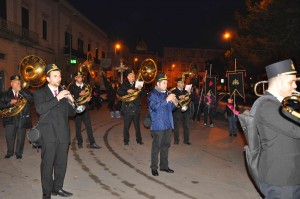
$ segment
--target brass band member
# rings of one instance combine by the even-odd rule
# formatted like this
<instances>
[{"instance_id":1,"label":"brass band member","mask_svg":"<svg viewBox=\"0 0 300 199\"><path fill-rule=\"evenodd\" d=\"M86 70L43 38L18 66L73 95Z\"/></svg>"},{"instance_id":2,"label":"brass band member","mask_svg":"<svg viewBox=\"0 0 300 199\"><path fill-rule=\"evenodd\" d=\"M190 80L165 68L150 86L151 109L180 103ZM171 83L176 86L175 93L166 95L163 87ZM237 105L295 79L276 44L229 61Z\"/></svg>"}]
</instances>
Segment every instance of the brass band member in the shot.
<instances>
[{"instance_id":1,"label":"brass band member","mask_svg":"<svg viewBox=\"0 0 300 199\"><path fill-rule=\"evenodd\" d=\"M158 74L156 77L156 84L155 88L149 93L148 98L148 106L152 121L150 129L153 137L152 143L151 156L151 164L150 168L153 176L158 176L159 174L157 170L158 168L158 154L160 154L160 170L169 173L174 173L174 170L169 168L168 155L169 150L171 141L171 133L174 126L172 112L173 108L174 109L178 102L176 98L175 94L168 94L166 90L167 88L167 76L164 74Z\"/></svg>"},{"instance_id":2,"label":"brass band member","mask_svg":"<svg viewBox=\"0 0 300 199\"><path fill-rule=\"evenodd\" d=\"M188 109L182 113L181 108L178 108L173 111L174 127L174 144L179 144L179 132L180 124L181 122L183 126L184 140L184 144L191 145L191 143L189 139L189 122L190 110ZM175 94L178 100L184 99L183 98L187 95L185 94L190 93L190 90L185 90L185 83L183 79L182 78L178 78L177 81L177 86L175 90L171 92Z\"/></svg>"},{"instance_id":3,"label":"brass band member","mask_svg":"<svg viewBox=\"0 0 300 199\"><path fill-rule=\"evenodd\" d=\"M86 108L83 112L79 113L76 114L75 118L76 136L78 144L78 148L83 148L83 140L81 132L81 128L82 122L84 123L88 137L90 145L90 148L96 149L100 149L101 147L100 146L96 144L93 134L93 132L90 119L88 103L91 99L91 97L87 97L86 101L84 104ZM71 85L69 89L71 94L73 95L75 100L76 100L80 97L86 95L86 91L85 90L86 85L83 82L83 77L84 79L82 72L78 72L74 74L75 82L75 83Z\"/></svg>"},{"instance_id":4,"label":"brass band member","mask_svg":"<svg viewBox=\"0 0 300 199\"><path fill-rule=\"evenodd\" d=\"M3 125L5 128L5 133L7 148L7 153L5 156L6 159L9 158L15 154L17 159L21 159L22 157L24 146L26 131L25 133L26 128L30 128L32 124L31 120L30 109L30 103L34 101L32 95L27 89L21 88L21 79L19 75L15 75L10 78L11 82L11 86L2 96L0 100L0 109L2 110L14 106L17 102L19 98L25 98L27 101L24 107L21 112L14 116L8 117L2 117ZM16 138L16 147L14 151L15 142Z\"/></svg>"},{"instance_id":5,"label":"brass band member","mask_svg":"<svg viewBox=\"0 0 300 199\"><path fill-rule=\"evenodd\" d=\"M266 66L266 70L268 78L268 88L264 95L270 95L274 97L274 100L264 100L257 109L255 116L258 131L260 136L260 140L262 148L258 166L259 188L266 199L272 199L276 198L281 199L296 199L300 198L300 171L299 167L300 163L300 122L299 118L294 118L281 107L281 102L284 98L292 95L292 91L297 88L296 81L296 72L292 60L289 59Z\"/></svg>"},{"instance_id":6,"label":"brass band member","mask_svg":"<svg viewBox=\"0 0 300 199\"><path fill-rule=\"evenodd\" d=\"M63 186L67 165L68 150L70 142L69 120L69 116L75 116L75 108L70 104L75 101L68 90L61 90L59 86L61 82L61 70L54 64L50 64L46 66L46 71L48 84L34 92L34 101L37 113L40 115L39 126L42 138L41 147L42 152L41 155L42 160L41 163L41 178L43 195L43 199L51 199L51 194L66 197L73 195L73 194L63 190Z\"/></svg>"},{"instance_id":7,"label":"brass band member","mask_svg":"<svg viewBox=\"0 0 300 199\"><path fill-rule=\"evenodd\" d=\"M137 98L132 101L128 102L123 101L122 104L122 109L124 117L124 144L127 145L129 144L129 131L132 120L133 121L136 133L136 142L141 145L143 145L144 144L142 140L140 128L140 121L141 101L141 97L145 96L146 95L146 91L140 86L139 85L136 89L135 86L135 75L132 69L129 73L128 71L127 77L128 81L125 81L120 87L118 91L118 95L120 96L124 96L134 92L137 90L140 91Z\"/></svg>"}]
</instances>

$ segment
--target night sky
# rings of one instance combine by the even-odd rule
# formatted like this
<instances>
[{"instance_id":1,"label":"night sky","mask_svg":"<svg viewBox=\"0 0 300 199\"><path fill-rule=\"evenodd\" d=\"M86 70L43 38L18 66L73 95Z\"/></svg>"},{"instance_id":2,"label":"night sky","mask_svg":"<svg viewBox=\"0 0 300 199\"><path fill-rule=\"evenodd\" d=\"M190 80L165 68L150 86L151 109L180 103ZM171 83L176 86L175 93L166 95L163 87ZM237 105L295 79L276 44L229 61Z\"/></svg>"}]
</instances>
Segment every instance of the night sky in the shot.
<instances>
[{"instance_id":1,"label":"night sky","mask_svg":"<svg viewBox=\"0 0 300 199\"><path fill-rule=\"evenodd\" d=\"M223 48L226 44L222 39L222 33L226 30L235 29L235 12L245 13L245 0L161 0L144 1L142 0L137 1L127 0L110 0L106 1L92 0L68 0L73 6L103 30L112 41L120 41L128 46L133 51L137 41L141 38L147 43L149 50L161 52L163 47L210 48Z\"/></svg>"}]
</instances>

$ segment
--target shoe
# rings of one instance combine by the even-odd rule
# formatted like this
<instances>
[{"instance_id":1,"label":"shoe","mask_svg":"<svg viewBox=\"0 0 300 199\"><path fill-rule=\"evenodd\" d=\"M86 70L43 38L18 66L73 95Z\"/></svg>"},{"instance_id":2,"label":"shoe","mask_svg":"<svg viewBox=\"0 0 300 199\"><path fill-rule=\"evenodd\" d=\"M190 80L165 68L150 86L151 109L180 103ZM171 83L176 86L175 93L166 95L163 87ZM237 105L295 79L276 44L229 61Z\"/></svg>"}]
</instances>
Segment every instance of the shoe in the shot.
<instances>
[{"instance_id":1,"label":"shoe","mask_svg":"<svg viewBox=\"0 0 300 199\"><path fill-rule=\"evenodd\" d=\"M205 124L204 122L204 126L207 126L206 122Z\"/></svg>"},{"instance_id":2,"label":"shoe","mask_svg":"<svg viewBox=\"0 0 300 199\"><path fill-rule=\"evenodd\" d=\"M16 159L22 159L22 155L16 155Z\"/></svg>"},{"instance_id":3,"label":"shoe","mask_svg":"<svg viewBox=\"0 0 300 199\"><path fill-rule=\"evenodd\" d=\"M51 199L51 194L43 194L43 199Z\"/></svg>"},{"instance_id":4,"label":"shoe","mask_svg":"<svg viewBox=\"0 0 300 199\"><path fill-rule=\"evenodd\" d=\"M5 159L9 159L12 155L6 154L5 157Z\"/></svg>"},{"instance_id":5,"label":"shoe","mask_svg":"<svg viewBox=\"0 0 300 199\"><path fill-rule=\"evenodd\" d=\"M142 142L144 141L138 141L137 143L141 145L145 144Z\"/></svg>"},{"instance_id":6,"label":"shoe","mask_svg":"<svg viewBox=\"0 0 300 199\"><path fill-rule=\"evenodd\" d=\"M117 119L121 118L120 111L116 111L115 114Z\"/></svg>"},{"instance_id":7,"label":"shoe","mask_svg":"<svg viewBox=\"0 0 300 199\"><path fill-rule=\"evenodd\" d=\"M169 168L165 169L161 169L159 170L165 172L170 173L174 173L174 170L173 170Z\"/></svg>"},{"instance_id":8,"label":"shoe","mask_svg":"<svg viewBox=\"0 0 300 199\"><path fill-rule=\"evenodd\" d=\"M184 142L184 144L189 145L191 145L191 142L187 141L189 142Z\"/></svg>"},{"instance_id":9,"label":"shoe","mask_svg":"<svg viewBox=\"0 0 300 199\"><path fill-rule=\"evenodd\" d=\"M79 149L83 148L83 144L82 143L78 143L78 147Z\"/></svg>"},{"instance_id":10,"label":"shoe","mask_svg":"<svg viewBox=\"0 0 300 199\"><path fill-rule=\"evenodd\" d=\"M129 142L124 142L124 145L129 145Z\"/></svg>"},{"instance_id":11,"label":"shoe","mask_svg":"<svg viewBox=\"0 0 300 199\"><path fill-rule=\"evenodd\" d=\"M52 193L51 194L55 196L60 195L58 196L64 197L68 197L73 195L73 194L62 189L57 191L52 191Z\"/></svg>"},{"instance_id":12,"label":"shoe","mask_svg":"<svg viewBox=\"0 0 300 199\"><path fill-rule=\"evenodd\" d=\"M159 176L159 174L157 170L153 169L151 171L153 176Z\"/></svg>"},{"instance_id":13,"label":"shoe","mask_svg":"<svg viewBox=\"0 0 300 199\"><path fill-rule=\"evenodd\" d=\"M174 141L174 144L177 145L179 144L179 141Z\"/></svg>"},{"instance_id":14,"label":"shoe","mask_svg":"<svg viewBox=\"0 0 300 199\"><path fill-rule=\"evenodd\" d=\"M114 118L114 111L111 111L110 113L110 117L113 118Z\"/></svg>"},{"instance_id":15,"label":"shoe","mask_svg":"<svg viewBox=\"0 0 300 199\"><path fill-rule=\"evenodd\" d=\"M214 127L214 125L212 124L210 124L210 127Z\"/></svg>"},{"instance_id":16,"label":"shoe","mask_svg":"<svg viewBox=\"0 0 300 199\"><path fill-rule=\"evenodd\" d=\"M103 148L95 143L91 145L90 144L90 148L95 149L100 149Z\"/></svg>"}]
</instances>

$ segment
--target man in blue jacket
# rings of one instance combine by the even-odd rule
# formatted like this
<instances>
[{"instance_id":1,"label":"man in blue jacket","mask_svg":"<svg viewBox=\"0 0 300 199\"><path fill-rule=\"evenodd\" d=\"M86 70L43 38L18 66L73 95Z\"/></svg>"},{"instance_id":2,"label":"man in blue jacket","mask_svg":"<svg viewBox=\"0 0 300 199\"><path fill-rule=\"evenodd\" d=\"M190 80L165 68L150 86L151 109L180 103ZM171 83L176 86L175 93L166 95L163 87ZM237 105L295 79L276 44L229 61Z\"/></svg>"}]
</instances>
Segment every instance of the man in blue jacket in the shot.
<instances>
[{"instance_id":1,"label":"man in blue jacket","mask_svg":"<svg viewBox=\"0 0 300 199\"><path fill-rule=\"evenodd\" d=\"M156 84L155 88L149 93L148 98L148 106L152 121L150 128L153 137L151 153L151 166L150 166L153 176L158 176L158 155L160 152L160 170L169 173L174 173L174 170L169 168L168 159L168 153L171 141L171 133L173 128L174 130L174 125L173 120L172 111L178 103L177 99L175 94L170 94L166 91L167 87L167 76L164 74L158 74L156 77Z\"/></svg>"}]
</instances>

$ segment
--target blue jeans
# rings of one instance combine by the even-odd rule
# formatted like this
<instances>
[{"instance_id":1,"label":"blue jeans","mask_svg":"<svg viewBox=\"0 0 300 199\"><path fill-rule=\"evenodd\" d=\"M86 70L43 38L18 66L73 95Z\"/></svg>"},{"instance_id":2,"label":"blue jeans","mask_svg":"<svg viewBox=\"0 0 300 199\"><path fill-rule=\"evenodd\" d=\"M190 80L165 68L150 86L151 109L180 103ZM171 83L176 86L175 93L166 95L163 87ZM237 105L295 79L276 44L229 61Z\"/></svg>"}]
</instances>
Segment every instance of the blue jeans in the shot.
<instances>
[{"instance_id":1,"label":"blue jeans","mask_svg":"<svg viewBox=\"0 0 300 199\"><path fill-rule=\"evenodd\" d=\"M237 117L233 116L229 116L228 118L229 130L229 134L232 135L236 135L237 133Z\"/></svg>"}]
</instances>

